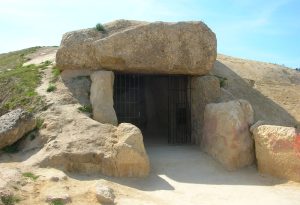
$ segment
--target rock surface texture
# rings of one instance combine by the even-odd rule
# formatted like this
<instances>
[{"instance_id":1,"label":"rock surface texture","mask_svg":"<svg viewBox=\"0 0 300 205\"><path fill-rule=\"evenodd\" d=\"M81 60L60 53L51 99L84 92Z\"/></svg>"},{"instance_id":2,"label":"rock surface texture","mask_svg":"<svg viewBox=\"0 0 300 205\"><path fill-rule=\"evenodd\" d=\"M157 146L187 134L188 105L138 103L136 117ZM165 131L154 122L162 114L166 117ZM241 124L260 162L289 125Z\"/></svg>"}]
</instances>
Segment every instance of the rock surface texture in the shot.
<instances>
[{"instance_id":1,"label":"rock surface texture","mask_svg":"<svg viewBox=\"0 0 300 205\"><path fill-rule=\"evenodd\" d=\"M253 111L251 106L246 100L239 100L237 101L231 101L224 103L211 103L206 106L204 114L204 123L203 136L201 144L202 149L213 157L223 165L227 170L234 170L252 164L254 157L254 147L250 132L249 127L253 122Z\"/></svg>"},{"instance_id":2,"label":"rock surface texture","mask_svg":"<svg viewBox=\"0 0 300 205\"><path fill-rule=\"evenodd\" d=\"M36 121L32 116L32 115L28 113L21 109L16 109L0 117L0 149L7 146L11 145L15 142L21 138L27 133L32 130L36 127Z\"/></svg>"},{"instance_id":3,"label":"rock surface texture","mask_svg":"<svg viewBox=\"0 0 300 205\"><path fill-rule=\"evenodd\" d=\"M217 52L216 51L217 44L215 35L203 22L179 22L175 23L157 22L152 23L146 22L123 20L118 20L104 25L105 32L98 31L94 28L69 32L64 35L59 49L56 56L57 65L61 70L74 69L101 69L132 72L145 73L180 74L187 74L202 75L207 74L212 67L216 59Z\"/></svg>"},{"instance_id":4,"label":"rock surface texture","mask_svg":"<svg viewBox=\"0 0 300 205\"><path fill-rule=\"evenodd\" d=\"M192 138L196 144L200 144L202 135L202 131L204 124L204 113L205 107L207 104L216 102L217 100L220 96L220 85L219 80L217 77L213 76L204 76L202 77L192 77L191 80L191 114L192 122L191 120L192 130Z\"/></svg>"},{"instance_id":5,"label":"rock surface texture","mask_svg":"<svg viewBox=\"0 0 300 205\"><path fill-rule=\"evenodd\" d=\"M295 128L270 125L262 125L258 126L252 126L251 131L253 132L255 143L256 155L258 166L259 171L262 173L285 179L296 181L300 182L300 133L297 133Z\"/></svg>"},{"instance_id":6,"label":"rock surface texture","mask_svg":"<svg viewBox=\"0 0 300 205\"><path fill-rule=\"evenodd\" d=\"M115 125L118 125L117 118L113 105L114 104L113 99L113 92L114 76L113 72L109 71L97 71L93 73L92 72L91 77L92 82L91 87L90 99L93 109L93 119L94 119L99 122L103 123L107 123Z\"/></svg>"},{"instance_id":7,"label":"rock surface texture","mask_svg":"<svg viewBox=\"0 0 300 205\"><path fill-rule=\"evenodd\" d=\"M69 105L54 107L44 113L46 117L44 123L44 127L40 131L40 136L46 144L40 151L24 163L31 165L37 165L41 167L53 167L72 172L91 173L101 173L109 176L128 177L143 177L148 175L150 167L148 157L145 150L143 142L143 137L141 132L138 128L131 124L123 123L116 127L109 124L102 124L91 119L86 115L79 113L75 106Z\"/></svg>"},{"instance_id":8,"label":"rock surface texture","mask_svg":"<svg viewBox=\"0 0 300 205\"><path fill-rule=\"evenodd\" d=\"M99 202L105 204L113 204L114 202L115 197L113 189L112 189L107 186L101 184L97 184L96 187L96 197Z\"/></svg>"}]
</instances>

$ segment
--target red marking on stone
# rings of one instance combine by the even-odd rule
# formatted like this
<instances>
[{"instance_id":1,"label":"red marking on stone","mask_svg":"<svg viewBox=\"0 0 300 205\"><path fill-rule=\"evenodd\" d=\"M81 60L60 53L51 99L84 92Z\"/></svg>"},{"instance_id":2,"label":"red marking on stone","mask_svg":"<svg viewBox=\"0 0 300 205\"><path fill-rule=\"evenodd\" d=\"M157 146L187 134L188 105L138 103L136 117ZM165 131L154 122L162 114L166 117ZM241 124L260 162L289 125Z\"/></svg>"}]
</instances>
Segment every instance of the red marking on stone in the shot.
<instances>
[{"instance_id":1,"label":"red marking on stone","mask_svg":"<svg viewBox=\"0 0 300 205\"><path fill-rule=\"evenodd\" d=\"M279 140L273 142L272 145L273 152L277 153L280 152L288 152L292 150L293 148L293 144L290 142L286 140L279 139Z\"/></svg>"},{"instance_id":2,"label":"red marking on stone","mask_svg":"<svg viewBox=\"0 0 300 205\"><path fill-rule=\"evenodd\" d=\"M297 156L300 157L300 134L296 134L294 142L294 150Z\"/></svg>"}]
</instances>

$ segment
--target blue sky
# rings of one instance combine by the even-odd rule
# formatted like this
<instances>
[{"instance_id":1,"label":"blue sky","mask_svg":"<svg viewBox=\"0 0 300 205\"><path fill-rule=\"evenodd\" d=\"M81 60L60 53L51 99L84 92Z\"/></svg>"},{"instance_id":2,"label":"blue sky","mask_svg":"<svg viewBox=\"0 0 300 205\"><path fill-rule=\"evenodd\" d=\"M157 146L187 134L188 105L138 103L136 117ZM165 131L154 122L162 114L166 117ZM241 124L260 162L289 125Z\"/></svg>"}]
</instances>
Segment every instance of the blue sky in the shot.
<instances>
[{"instance_id":1,"label":"blue sky","mask_svg":"<svg viewBox=\"0 0 300 205\"><path fill-rule=\"evenodd\" d=\"M0 53L38 45L59 45L63 33L73 30L95 26L97 22L105 23L117 19L131 19L151 21L171 21L202 20L216 33L218 41L218 52L224 54L244 58L282 64L291 67L300 67L300 0L197 0L103 0L0 0Z\"/></svg>"}]
</instances>

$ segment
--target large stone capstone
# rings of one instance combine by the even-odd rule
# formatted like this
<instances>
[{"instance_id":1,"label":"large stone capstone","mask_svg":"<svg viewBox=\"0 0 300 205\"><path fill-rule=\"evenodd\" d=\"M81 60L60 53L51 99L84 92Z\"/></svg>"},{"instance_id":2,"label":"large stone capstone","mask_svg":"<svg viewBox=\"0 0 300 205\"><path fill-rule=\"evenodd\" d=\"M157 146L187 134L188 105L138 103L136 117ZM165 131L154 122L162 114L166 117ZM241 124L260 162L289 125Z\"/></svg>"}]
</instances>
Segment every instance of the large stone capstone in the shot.
<instances>
[{"instance_id":1,"label":"large stone capstone","mask_svg":"<svg viewBox=\"0 0 300 205\"><path fill-rule=\"evenodd\" d=\"M231 101L224 103L211 103L206 106L204 114L204 126L201 144L202 149L213 157L223 165L228 170L234 170L252 164L254 160L254 143L249 130L249 126L253 123L254 114L251 106L246 100L239 100L235 101Z\"/></svg>"},{"instance_id":2,"label":"large stone capstone","mask_svg":"<svg viewBox=\"0 0 300 205\"><path fill-rule=\"evenodd\" d=\"M203 75L208 73L213 66L216 59L217 52L216 51L217 43L215 34L202 22L179 22L175 23L157 22L150 23L146 22L123 20L118 20L104 25L105 31L101 32L93 28L75 31L64 34L60 47L57 52L56 59L57 66L62 70L73 69L100 69L131 72L142 73L179 74L184 74Z\"/></svg>"}]
</instances>

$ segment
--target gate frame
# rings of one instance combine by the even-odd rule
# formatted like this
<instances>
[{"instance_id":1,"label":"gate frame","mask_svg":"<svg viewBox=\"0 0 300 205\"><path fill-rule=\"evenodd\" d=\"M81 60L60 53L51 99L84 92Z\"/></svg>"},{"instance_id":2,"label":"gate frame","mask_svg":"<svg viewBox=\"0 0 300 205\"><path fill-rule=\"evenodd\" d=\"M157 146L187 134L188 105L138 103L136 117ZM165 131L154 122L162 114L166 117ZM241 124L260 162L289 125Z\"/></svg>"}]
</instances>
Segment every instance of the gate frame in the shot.
<instances>
[{"instance_id":1,"label":"gate frame","mask_svg":"<svg viewBox=\"0 0 300 205\"><path fill-rule=\"evenodd\" d=\"M141 106L144 96L142 97L145 88L144 81L144 76L159 77L166 77L168 85L168 114L168 138L167 140L169 145L185 145L193 143L192 137L191 114L192 104L191 85L191 76L186 75L144 74L140 73L136 73L114 72L115 77L113 91L114 108L117 116L118 121L120 122L120 117L118 113L118 104L124 104L125 115L128 110L128 106L126 110L126 105L133 104L137 104L137 107L134 107L133 112L134 116L122 116L121 122L126 122L134 124L142 130L140 126L142 126L142 115L139 106ZM183 108L185 109L185 116L181 115L177 108L172 107L172 102L177 103L176 107L178 108L178 104L184 104ZM121 89L124 89L125 93L125 100L120 102L120 96L116 96ZM179 130L178 125L178 119L180 122L184 116L185 125L184 130ZM130 91L126 93L129 89L134 91L133 96L134 100L130 101L130 97L126 96ZM136 78L137 81L132 83L134 84L137 83L137 87L131 88L132 84L129 79L129 78ZM121 79L122 77L124 81L124 88L117 79ZM136 115L139 111L138 119ZM178 100L179 102L175 102L174 100ZM176 111L175 117L173 116ZM176 87L172 87L173 84ZM136 98L139 102L136 102ZM125 118L128 121L124 121ZM136 118L136 121L132 120ZM177 96L176 99L173 98ZM129 111L130 114L130 108Z\"/></svg>"}]
</instances>

